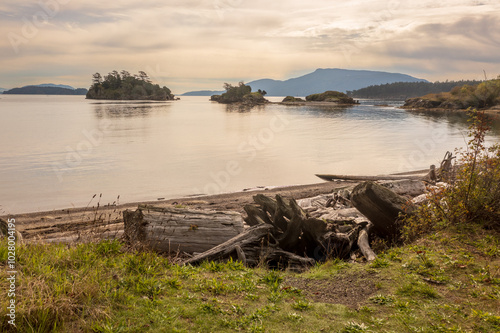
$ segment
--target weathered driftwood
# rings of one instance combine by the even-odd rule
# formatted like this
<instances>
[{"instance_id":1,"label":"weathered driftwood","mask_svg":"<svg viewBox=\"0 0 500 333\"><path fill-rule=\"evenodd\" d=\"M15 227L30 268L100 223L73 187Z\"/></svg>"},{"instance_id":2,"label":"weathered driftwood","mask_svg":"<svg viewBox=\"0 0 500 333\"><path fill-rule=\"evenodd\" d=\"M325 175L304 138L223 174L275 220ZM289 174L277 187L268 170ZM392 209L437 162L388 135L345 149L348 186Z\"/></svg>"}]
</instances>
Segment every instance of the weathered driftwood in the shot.
<instances>
[{"instance_id":1,"label":"weathered driftwood","mask_svg":"<svg viewBox=\"0 0 500 333\"><path fill-rule=\"evenodd\" d=\"M185 252L190 253L206 251L241 233L244 228L243 220L241 214L237 212L224 211L198 210L169 207L162 208L151 206L140 205L136 211L123 211L125 238L132 243L138 243L159 252Z\"/></svg>"},{"instance_id":2,"label":"weathered driftwood","mask_svg":"<svg viewBox=\"0 0 500 333\"><path fill-rule=\"evenodd\" d=\"M389 189L397 194L401 196L406 196L404 197L412 198L420 195L426 193L426 187L424 182L420 180L416 180L404 179L405 180L387 181L381 181L377 183Z\"/></svg>"},{"instance_id":3,"label":"weathered driftwood","mask_svg":"<svg viewBox=\"0 0 500 333\"><path fill-rule=\"evenodd\" d=\"M351 201L355 207L373 223L373 227L372 232L381 237L393 237L399 235L399 229L398 220L401 214L405 214L409 212L408 201L394 192L383 186L372 182L365 182L358 185L353 189Z\"/></svg>"},{"instance_id":4,"label":"weathered driftwood","mask_svg":"<svg viewBox=\"0 0 500 333\"><path fill-rule=\"evenodd\" d=\"M261 224L249 228L240 234L229 240L211 249L197 255L185 261L185 264L198 264L204 261L209 261L226 260L230 258L241 261L245 264L251 266L255 266L262 262L266 263L269 267L284 268L290 267L299 269L310 266L315 262L313 259L301 257L293 253L285 251L278 247L276 242L273 238L271 231L274 227L270 224Z\"/></svg>"},{"instance_id":5,"label":"weathered driftwood","mask_svg":"<svg viewBox=\"0 0 500 333\"><path fill-rule=\"evenodd\" d=\"M387 175L369 176L347 175L338 175L320 174L316 174L316 176L324 180L330 181L339 180L365 181L391 180L411 179L420 180L422 179L422 175Z\"/></svg>"},{"instance_id":6,"label":"weathered driftwood","mask_svg":"<svg viewBox=\"0 0 500 333\"><path fill-rule=\"evenodd\" d=\"M245 210L249 216L245 220L252 226L239 235L216 247L187 260L186 263L195 264L205 260L226 260L230 258L238 259L252 265L259 263L265 263L271 267L299 269L330 257L349 258L353 250L360 244L364 247L364 251L370 260L373 260L374 253L369 251L368 234L363 235L364 239L359 240L360 232L364 229L366 233L369 223L365 217L361 223L357 223L352 219L346 219L339 221L327 221L309 216L295 200L285 200L279 195L274 199L261 195L255 195L254 200L259 206L246 205ZM325 198L319 198L319 200L326 202Z\"/></svg>"},{"instance_id":7,"label":"weathered driftwood","mask_svg":"<svg viewBox=\"0 0 500 333\"><path fill-rule=\"evenodd\" d=\"M361 252L366 259L368 261L372 261L376 259L376 255L369 245L369 229L371 228L372 224L368 224L367 226L360 230L357 242L357 244Z\"/></svg>"}]
</instances>

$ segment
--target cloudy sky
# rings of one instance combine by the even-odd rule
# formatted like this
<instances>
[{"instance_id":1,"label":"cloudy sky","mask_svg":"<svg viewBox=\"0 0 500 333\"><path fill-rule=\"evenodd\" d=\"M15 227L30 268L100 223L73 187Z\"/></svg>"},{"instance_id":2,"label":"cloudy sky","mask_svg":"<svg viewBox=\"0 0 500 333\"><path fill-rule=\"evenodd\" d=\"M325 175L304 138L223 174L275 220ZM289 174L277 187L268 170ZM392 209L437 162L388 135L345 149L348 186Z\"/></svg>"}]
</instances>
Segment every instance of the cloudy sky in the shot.
<instances>
[{"instance_id":1,"label":"cloudy sky","mask_svg":"<svg viewBox=\"0 0 500 333\"><path fill-rule=\"evenodd\" d=\"M2 0L0 4L0 87L9 88L30 84L59 83L82 87L90 86L92 73L106 74L114 69L134 72L144 70L157 82L170 88L176 93L202 89L221 89L223 82L249 81L262 78L286 79L310 72L317 68L369 69L404 73L429 80L464 79L484 79L483 69L491 79L500 74L500 2L496 0L421 0L417 1L325 0L265 0L120 0L105 2L101 0Z\"/></svg>"}]
</instances>

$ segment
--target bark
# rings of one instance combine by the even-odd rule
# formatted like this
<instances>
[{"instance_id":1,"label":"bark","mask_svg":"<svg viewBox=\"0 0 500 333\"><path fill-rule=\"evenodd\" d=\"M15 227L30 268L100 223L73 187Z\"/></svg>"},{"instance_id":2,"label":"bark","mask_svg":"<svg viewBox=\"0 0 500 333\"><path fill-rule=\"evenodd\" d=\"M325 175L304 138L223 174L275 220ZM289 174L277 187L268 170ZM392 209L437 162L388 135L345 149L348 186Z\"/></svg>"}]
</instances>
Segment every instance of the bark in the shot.
<instances>
[{"instance_id":1,"label":"bark","mask_svg":"<svg viewBox=\"0 0 500 333\"><path fill-rule=\"evenodd\" d=\"M355 207L373 223L373 233L385 238L391 238L399 235L400 230L398 223L400 215L403 215L409 212L407 208L407 200L388 189L382 186L372 182L365 182L356 186L353 191L351 201Z\"/></svg>"}]
</instances>

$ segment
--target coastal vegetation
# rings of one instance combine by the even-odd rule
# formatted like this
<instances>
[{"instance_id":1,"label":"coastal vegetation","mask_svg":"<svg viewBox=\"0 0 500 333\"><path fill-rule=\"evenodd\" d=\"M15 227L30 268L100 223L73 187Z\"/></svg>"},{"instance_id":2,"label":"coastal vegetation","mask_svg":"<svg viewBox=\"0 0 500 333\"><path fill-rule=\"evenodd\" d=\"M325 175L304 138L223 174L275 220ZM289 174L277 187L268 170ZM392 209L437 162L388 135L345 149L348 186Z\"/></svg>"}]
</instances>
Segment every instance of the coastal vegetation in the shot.
<instances>
[{"instance_id":1,"label":"coastal vegetation","mask_svg":"<svg viewBox=\"0 0 500 333\"><path fill-rule=\"evenodd\" d=\"M351 97L344 93L336 91L325 91L325 92L317 94L313 94L306 96L306 101L313 102L334 102L340 104L358 104L358 102L356 101Z\"/></svg>"},{"instance_id":2,"label":"coastal vegetation","mask_svg":"<svg viewBox=\"0 0 500 333\"><path fill-rule=\"evenodd\" d=\"M301 102L305 102L305 100L299 97L290 96L286 96L282 101L282 103L288 103Z\"/></svg>"},{"instance_id":3,"label":"coastal vegetation","mask_svg":"<svg viewBox=\"0 0 500 333\"><path fill-rule=\"evenodd\" d=\"M408 99L403 106L406 108L419 108L434 109L432 108L447 109L488 108L500 104L500 77L499 79L484 81L478 84L472 85L465 84L465 85L454 87L451 91L437 94L430 94L420 97Z\"/></svg>"},{"instance_id":4,"label":"coastal vegetation","mask_svg":"<svg viewBox=\"0 0 500 333\"><path fill-rule=\"evenodd\" d=\"M460 80L462 81L428 82L400 82L377 85L371 85L367 87L351 91L347 91L347 95L358 98L381 99L395 99L404 100L433 93L437 93L448 92L458 86L468 85L472 86L477 85L483 81L469 80Z\"/></svg>"},{"instance_id":5,"label":"coastal vegetation","mask_svg":"<svg viewBox=\"0 0 500 333\"><path fill-rule=\"evenodd\" d=\"M50 95L87 95L88 90L84 88L71 89L59 87L37 86L26 86L21 88L15 88L8 90L4 91L3 94L21 94Z\"/></svg>"},{"instance_id":6,"label":"coastal vegetation","mask_svg":"<svg viewBox=\"0 0 500 333\"><path fill-rule=\"evenodd\" d=\"M255 105L268 103L269 101L264 98L266 92L259 89L257 92L252 92L252 88L248 85L246 85L242 82L239 82L237 86L234 86L228 83L224 83L224 88L226 92L220 95L212 95L210 100L216 102L225 104L229 104L240 103L246 105Z\"/></svg>"},{"instance_id":7,"label":"coastal vegetation","mask_svg":"<svg viewBox=\"0 0 500 333\"><path fill-rule=\"evenodd\" d=\"M92 83L86 96L87 99L125 100L173 100L175 96L171 94L171 90L165 86L161 87L157 84L153 84L150 78L145 72L141 71L136 75L131 75L128 71L122 70L120 73L115 70L103 77L100 73L94 73Z\"/></svg>"}]
</instances>

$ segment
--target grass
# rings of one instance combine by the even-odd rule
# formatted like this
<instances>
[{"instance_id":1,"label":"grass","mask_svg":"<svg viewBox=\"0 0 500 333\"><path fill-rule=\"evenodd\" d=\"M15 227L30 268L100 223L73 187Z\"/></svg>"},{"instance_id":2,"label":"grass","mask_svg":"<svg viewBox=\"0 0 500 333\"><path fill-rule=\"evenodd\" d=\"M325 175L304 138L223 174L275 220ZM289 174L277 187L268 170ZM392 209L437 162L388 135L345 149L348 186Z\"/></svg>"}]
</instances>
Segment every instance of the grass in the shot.
<instances>
[{"instance_id":1,"label":"grass","mask_svg":"<svg viewBox=\"0 0 500 333\"><path fill-rule=\"evenodd\" d=\"M75 246L30 244L18 245L17 258L18 272L16 318L17 330L23 332L289 332L500 332L500 249L499 234L472 225L467 228L449 228L426 236L411 244L387 249L373 263L348 263L338 260L329 261L302 273L282 272L258 268L248 269L239 262L216 263L206 262L197 267L179 265L164 256L149 252L130 250L117 241L104 241L97 244L80 244ZM315 285L335 281L349 287L349 281L358 278L367 279L361 282L373 285L372 291L359 301L344 305L335 304L336 295L331 295L332 302L322 304L314 293ZM11 328L5 319L7 300L3 296L0 300L1 332L8 332ZM8 288L6 268L1 270L0 288L5 292ZM6 266L6 242L1 240L0 265ZM298 289L289 281L307 280L306 288Z\"/></svg>"}]
</instances>

